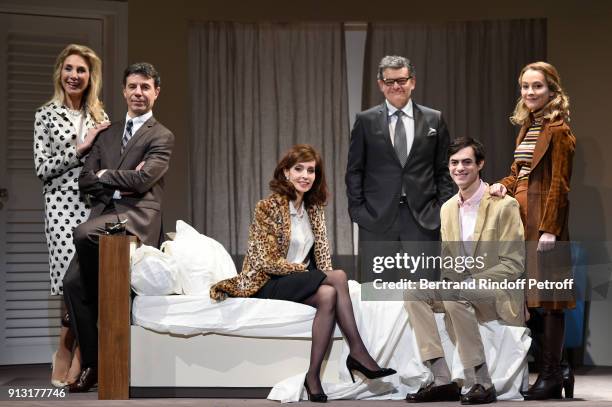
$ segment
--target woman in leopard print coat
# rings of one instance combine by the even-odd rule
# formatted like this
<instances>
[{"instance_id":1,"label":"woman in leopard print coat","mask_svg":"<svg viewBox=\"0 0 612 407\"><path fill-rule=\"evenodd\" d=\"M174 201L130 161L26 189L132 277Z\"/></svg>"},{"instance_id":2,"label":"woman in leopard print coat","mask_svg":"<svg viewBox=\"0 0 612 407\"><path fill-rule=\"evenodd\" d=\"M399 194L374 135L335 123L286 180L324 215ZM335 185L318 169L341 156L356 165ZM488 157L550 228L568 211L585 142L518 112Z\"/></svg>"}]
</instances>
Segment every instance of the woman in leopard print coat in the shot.
<instances>
[{"instance_id":1,"label":"woman in leopard print coat","mask_svg":"<svg viewBox=\"0 0 612 407\"><path fill-rule=\"evenodd\" d=\"M270 187L273 192L271 196L258 202L250 229L247 252L241 273L236 277L219 282L211 287L210 294L213 299L222 300L227 296L278 299L298 302L310 305L317 309L313 322L310 366L305 379L305 386L310 400L322 402L327 400L320 382L320 369L325 354L329 346L336 321L340 327L350 348L347 367L361 372L369 378L381 377L396 373L391 369L381 369L368 352L357 329L349 294L346 274L341 270L333 270L326 228L324 211L327 195L327 189L321 156L310 145L297 145L290 149L276 167Z\"/></svg>"}]
</instances>

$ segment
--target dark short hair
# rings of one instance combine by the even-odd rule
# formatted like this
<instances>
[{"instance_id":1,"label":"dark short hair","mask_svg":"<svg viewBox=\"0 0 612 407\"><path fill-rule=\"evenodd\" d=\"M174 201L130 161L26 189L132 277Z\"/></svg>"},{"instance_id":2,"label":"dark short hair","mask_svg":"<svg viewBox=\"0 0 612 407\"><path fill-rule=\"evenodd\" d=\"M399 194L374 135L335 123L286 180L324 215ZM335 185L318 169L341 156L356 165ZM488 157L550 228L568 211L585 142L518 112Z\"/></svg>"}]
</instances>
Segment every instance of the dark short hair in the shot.
<instances>
[{"instance_id":1,"label":"dark short hair","mask_svg":"<svg viewBox=\"0 0 612 407\"><path fill-rule=\"evenodd\" d=\"M474 138L468 137L460 137L452 141L448 149L447 162L449 161L451 156L455 154L462 149L468 147L472 147L474 152L475 158L477 164L481 163L485 158L485 149L482 143Z\"/></svg>"},{"instance_id":2,"label":"dark short hair","mask_svg":"<svg viewBox=\"0 0 612 407\"><path fill-rule=\"evenodd\" d=\"M378 67L377 76L377 80L384 80L383 73L385 69L396 69L407 68L409 75L413 77L416 75L415 68L411 61L407 58L402 56L392 55L387 55L381 59Z\"/></svg>"},{"instance_id":3,"label":"dark short hair","mask_svg":"<svg viewBox=\"0 0 612 407\"><path fill-rule=\"evenodd\" d=\"M285 178L284 170L288 170L296 164L303 162L315 161L315 179L311 189L304 194L304 198L305 207L310 207L314 205L325 205L327 201L328 192L323 164L321 157L317 151L310 145L306 144L298 144L289 149L277 165L274 171L273 179L269 183L270 189L274 192L284 196L291 200L295 200L297 197L296 191L292 183Z\"/></svg>"},{"instance_id":4,"label":"dark short hair","mask_svg":"<svg viewBox=\"0 0 612 407\"><path fill-rule=\"evenodd\" d=\"M149 63L145 62L140 62L129 65L125 70L123 77L123 85L125 88L127 77L134 74L138 74L143 76L147 78L151 78L154 80L154 84L155 88L159 87L161 83L161 79L159 74L153 65Z\"/></svg>"}]
</instances>

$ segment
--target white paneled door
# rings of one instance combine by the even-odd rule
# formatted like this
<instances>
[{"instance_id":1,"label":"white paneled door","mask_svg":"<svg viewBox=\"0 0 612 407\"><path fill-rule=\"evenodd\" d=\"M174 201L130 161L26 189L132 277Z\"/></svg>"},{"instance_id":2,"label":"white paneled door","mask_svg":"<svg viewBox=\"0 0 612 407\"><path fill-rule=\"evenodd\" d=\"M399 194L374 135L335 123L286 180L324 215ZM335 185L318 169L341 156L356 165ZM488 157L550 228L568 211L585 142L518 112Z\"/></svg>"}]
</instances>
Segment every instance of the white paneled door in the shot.
<instances>
[{"instance_id":1,"label":"white paneled door","mask_svg":"<svg viewBox=\"0 0 612 407\"><path fill-rule=\"evenodd\" d=\"M0 265L0 364L48 363L53 349L57 346L60 324L60 297L50 297L49 270L45 237L42 190L41 181L36 177L33 162L33 123L35 110L52 96L52 74L55 58L62 48L73 42L89 45L103 58L103 20L1 12L0 17Z\"/></svg>"}]
</instances>

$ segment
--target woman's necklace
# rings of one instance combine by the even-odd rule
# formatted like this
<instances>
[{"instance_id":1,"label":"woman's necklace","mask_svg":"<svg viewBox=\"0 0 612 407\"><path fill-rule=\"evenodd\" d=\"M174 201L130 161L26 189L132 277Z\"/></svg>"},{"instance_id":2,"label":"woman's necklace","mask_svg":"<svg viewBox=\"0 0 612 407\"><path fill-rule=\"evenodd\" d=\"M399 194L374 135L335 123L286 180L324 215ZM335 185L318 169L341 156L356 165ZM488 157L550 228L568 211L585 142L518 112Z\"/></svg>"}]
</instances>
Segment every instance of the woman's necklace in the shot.
<instances>
[{"instance_id":1,"label":"woman's necklace","mask_svg":"<svg viewBox=\"0 0 612 407\"><path fill-rule=\"evenodd\" d=\"M300 204L296 209L295 207L296 211L297 218L301 220L303 218L304 212L303 207L301 202Z\"/></svg>"},{"instance_id":2,"label":"woman's necklace","mask_svg":"<svg viewBox=\"0 0 612 407\"><path fill-rule=\"evenodd\" d=\"M71 109L67 107L66 108L67 112L73 117L79 117L82 113L82 109L76 110Z\"/></svg>"}]
</instances>

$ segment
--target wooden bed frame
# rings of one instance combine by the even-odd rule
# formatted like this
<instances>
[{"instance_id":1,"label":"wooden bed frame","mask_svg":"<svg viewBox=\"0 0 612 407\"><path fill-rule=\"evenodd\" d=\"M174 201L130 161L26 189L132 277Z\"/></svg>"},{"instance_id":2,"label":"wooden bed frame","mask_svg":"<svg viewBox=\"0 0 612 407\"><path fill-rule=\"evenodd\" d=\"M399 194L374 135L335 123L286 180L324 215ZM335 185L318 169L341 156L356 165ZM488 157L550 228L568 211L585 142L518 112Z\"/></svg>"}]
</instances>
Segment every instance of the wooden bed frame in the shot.
<instances>
[{"instance_id":1,"label":"wooden bed frame","mask_svg":"<svg viewBox=\"0 0 612 407\"><path fill-rule=\"evenodd\" d=\"M98 399L103 400L129 400L130 348L131 303L130 268L130 246L136 247L136 237L123 235L102 235L100 239L99 254L99 294L98 307L99 311L98 332L99 351L98 364Z\"/></svg>"}]
</instances>

